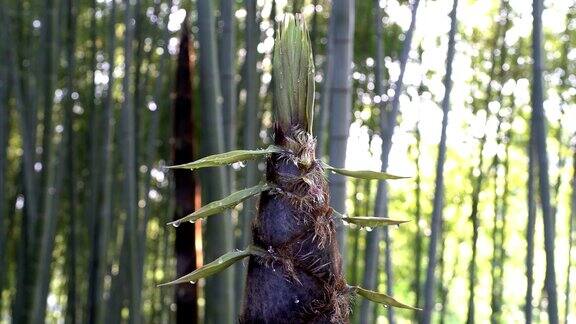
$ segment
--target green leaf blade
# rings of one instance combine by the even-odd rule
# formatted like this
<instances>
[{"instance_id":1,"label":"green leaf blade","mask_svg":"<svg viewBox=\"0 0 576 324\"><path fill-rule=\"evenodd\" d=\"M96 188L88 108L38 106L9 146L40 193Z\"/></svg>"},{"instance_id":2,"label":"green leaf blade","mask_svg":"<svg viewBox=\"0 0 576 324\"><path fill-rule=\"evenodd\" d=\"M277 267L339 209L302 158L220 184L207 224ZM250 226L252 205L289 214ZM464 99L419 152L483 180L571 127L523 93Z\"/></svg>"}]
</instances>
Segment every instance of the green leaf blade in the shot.
<instances>
[{"instance_id":1,"label":"green leaf blade","mask_svg":"<svg viewBox=\"0 0 576 324\"><path fill-rule=\"evenodd\" d=\"M386 294L366 289L359 286L353 286L349 288L351 288L354 292L363 297L373 302L393 307L413 310L420 311L421 309L403 303L398 301L392 297Z\"/></svg>"},{"instance_id":2,"label":"green leaf blade","mask_svg":"<svg viewBox=\"0 0 576 324\"><path fill-rule=\"evenodd\" d=\"M410 221L408 220L401 220L388 218L378 217L366 217L362 216L356 217L351 217L345 216L341 218L345 222L357 225L363 227L377 227L395 225L399 225L405 223Z\"/></svg>"},{"instance_id":3,"label":"green leaf blade","mask_svg":"<svg viewBox=\"0 0 576 324\"><path fill-rule=\"evenodd\" d=\"M214 167L227 165L238 162L257 159L257 158L274 153L278 153L282 151L282 149L272 145L265 149L257 150L236 150L218 154L208 156L192 162L180 165L168 166L169 169L186 169L193 170L208 167Z\"/></svg>"},{"instance_id":4,"label":"green leaf blade","mask_svg":"<svg viewBox=\"0 0 576 324\"><path fill-rule=\"evenodd\" d=\"M210 203L204 206L190 214L182 218L168 223L168 225L178 226L182 223L187 221L190 222L194 222L200 219L203 219L209 216L220 213L225 210L235 206L241 202L266 190L271 188L267 183L261 183L255 186L235 192L225 198Z\"/></svg>"},{"instance_id":5,"label":"green leaf blade","mask_svg":"<svg viewBox=\"0 0 576 324\"><path fill-rule=\"evenodd\" d=\"M342 168L338 168L330 166L331 165L324 164L324 168L327 170L346 176L363 179L370 180L381 180L402 179L409 178L409 177L394 175L383 172L380 172L368 170L350 170Z\"/></svg>"},{"instance_id":6,"label":"green leaf blade","mask_svg":"<svg viewBox=\"0 0 576 324\"><path fill-rule=\"evenodd\" d=\"M244 250L229 252L221 256L215 260L190 273L170 282L164 283L158 286L165 286L178 284L183 283L194 283L200 279L208 277L218 273L224 270L233 264L242 259L251 255L255 252L251 247Z\"/></svg>"}]
</instances>

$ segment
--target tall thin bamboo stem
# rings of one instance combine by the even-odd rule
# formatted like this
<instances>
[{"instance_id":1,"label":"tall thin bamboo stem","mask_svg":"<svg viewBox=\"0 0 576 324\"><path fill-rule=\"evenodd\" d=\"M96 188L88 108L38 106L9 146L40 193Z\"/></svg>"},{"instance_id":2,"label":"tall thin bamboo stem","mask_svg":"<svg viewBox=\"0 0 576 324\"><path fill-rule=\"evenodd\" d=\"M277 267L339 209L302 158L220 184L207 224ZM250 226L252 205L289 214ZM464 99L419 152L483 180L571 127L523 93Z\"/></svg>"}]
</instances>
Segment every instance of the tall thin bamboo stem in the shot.
<instances>
[{"instance_id":1,"label":"tall thin bamboo stem","mask_svg":"<svg viewBox=\"0 0 576 324\"><path fill-rule=\"evenodd\" d=\"M392 103L391 110L387 110L383 99L380 105L380 130L382 138L381 170L387 171L389 154L391 147L393 134L399 109L399 99L403 85L404 74L412 44L412 40L416 24L416 15L420 0L413 0L411 7L411 22L406 34L400 58L400 74L394 85L395 93ZM380 239L380 230L376 229L366 235L365 265L363 286L373 290L376 285L378 250L378 246ZM379 96L383 97L385 93L383 81L384 63L384 50L382 42L383 32L382 10L379 1L375 1L376 46L375 67L375 91ZM385 182L379 180L376 193L374 215L378 217L388 217L388 189ZM373 304L363 299L361 307L360 323L364 324L371 322ZM387 252L384 260L391 260L391 241L389 235L384 232ZM388 266L387 278L392 279L392 267ZM394 318L393 312L388 312L389 320ZM387 292L391 293L392 286L387 286Z\"/></svg>"},{"instance_id":2,"label":"tall thin bamboo stem","mask_svg":"<svg viewBox=\"0 0 576 324\"><path fill-rule=\"evenodd\" d=\"M222 102L219 75L219 68L217 62L216 37L212 1L204 0L197 2L198 18L199 62L201 83L200 84L201 101L203 102L203 110L200 122L204 125L210 125L210 127L202 127L201 152L203 156L223 152L224 146L222 124ZM230 323L234 321L232 317L233 309L233 294L232 272L228 270L206 280L205 292L206 304L206 313L205 317L207 323ZM210 261L229 251L233 248L232 239L232 225L229 217L213 217L206 221L206 237L205 260ZM203 201L207 202L221 199L227 193L225 174L223 168L212 168L200 172L203 195Z\"/></svg>"},{"instance_id":3,"label":"tall thin bamboo stem","mask_svg":"<svg viewBox=\"0 0 576 324\"><path fill-rule=\"evenodd\" d=\"M67 152L65 146L71 133L71 129L64 128L63 134L56 146L56 152L49 159L46 181L46 190L43 209L44 215L40 245L39 258L34 289L31 319L31 323L40 323L44 321L51 274L52 255L54 250L55 242L57 219L60 201L60 196L66 167L61 167L66 164L66 156ZM65 119L71 118L72 103L71 92L68 90L67 97L66 114Z\"/></svg>"},{"instance_id":4,"label":"tall thin bamboo stem","mask_svg":"<svg viewBox=\"0 0 576 324\"><path fill-rule=\"evenodd\" d=\"M258 118L259 91L258 82L257 59L257 47L259 40L259 29L256 14L256 0L246 0L245 3L247 13L246 22L246 96L244 132L244 146L248 149L256 149L257 141L259 131ZM250 242L250 227L255 211L255 203L254 199L249 199L244 205L241 218L242 222L242 245L244 246ZM252 187L258 182L258 173L257 162L251 161L247 163L246 170L245 187Z\"/></svg>"},{"instance_id":5,"label":"tall thin bamboo stem","mask_svg":"<svg viewBox=\"0 0 576 324\"><path fill-rule=\"evenodd\" d=\"M439 146L436 170L435 189L433 203L433 211L431 221L431 234L428 249L428 263L424 291L424 305L422 317L422 323L429 324L432 318L432 312L435 302L435 288L436 280L435 273L437 248L438 242L442 240L442 234L444 195L444 165L446 158L446 146L448 117L450 106L450 96L452 88L452 65L455 54L455 37L457 30L457 14L458 0L454 0L452 10L450 14L451 24L451 28L449 33L448 50L446 62L446 72L443 82L445 90L442 102L442 108L443 114L441 136Z\"/></svg>"},{"instance_id":6,"label":"tall thin bamboo stem","mask_svg":"<svg viewBox=\"0 0 576 324\"><path fill-rule=\"evenodd\" d=\"M329 136L330 140L329 147L330 156L329 158L330 164L336 167L345 167L346 151L352 108L352 88L351 75L353 55L353 39L355 23L355 1L341 0L335 0L332 4L331 19L334 19L333 53L329 62L332 66L333 77L330 81L330 115ZM329 174L330 205L339 213L346 213L346 178L333 174ZM337 236L339 247L343 260L342 264L346 264L346 228L340 224L337 229Z\"/></svg>"},{"instance_id":7,"label":"tall thin bamboo stem","mask_svg":"<svg viewBox=\"0 0 576 324\"><path fill-rule=\"evenodd\" d=\"M548 300L548 319L551 324L556 324L559 322L558 315L558 305L556 287L555 260L554 250L555 242L555 233L550 194L550 185L548 171L548 161L546 143L546 122L543 105L544 97L544 88L542 75L544 71L544 58L542 54L543 41L542 26L543 0L533 0L533 21L532 44L532 56L533 60L532 71L532 109L533 129L538 160L539 188L540 199L542 207L546 261L546 267L545 288Z\"/></svg>"},{"instance_id":8,"label":"tall thin bamboo stem","mask_svg":"<svg viewBox=\"0 0 576 324\"><path fill-rule=\"evenodd\" d=\"M113 126L113 90L115 77L113 73L115 66L114 55L116 43L115 33L116 21L116 1L112 1L110 5L110 10L108 22L109 27L107 37L107 59L109 64L108 77L108 81L104 105L103 118L101 156L102 166L100 184L97 186L101 189L102 197L102 206L95 220L89 264L87 310L87 323L98 323L102 316L101 312L103 303L102 298L104 272L106 265L106 250L108 239L108 229L110 225L110 221L111 213L110 206L112 187L112 174Z\"/></svg>"},{"instance_id":9,"label":"tall thin bamboo stem","mask_svg":"<svg viewBox=\"0 0 576 324\"><path fill-rule=\"evenodd\" d=\"M37 219L38 215L38 202L34 169L35 156L34 143L35 134L34 129L35 123L31 117L33 109L31 105L26 105L24 101L20 71L20 65L19 46L16 48L12 46L8 52L8 65L10 69L11 80L13 85L12 90L16 108L19 114L19 124L22 141L23 159L22 173L24 185L24 195L25 201L23 217L21 224L23 230L20 236L20 244L18 250L18 254L16 282L16 291L12 308L12 317L15 322L19 322L26 323L29 319L29 314L26 310L29 306L29 300L32 293L31 284L33 277L29 270L32 263L30 249L30 243L35 233L32 229L31 223ZM6 33L5 43L11 44L12 28L12 24L8 23L5 27ZM17 9L17 20L22 18L22 6L18 5ZM1 13L4 22L11 20L3 9Z\"/></svg>"},{"instance_id":10,"label":"tall thin bamboo stem","mask_svg":"<svg viewBox=\"0 0 576 324\"><path fill-rule=\"evenodd\" d=\"M74 116L72 112L73 100L71 97L65 101L65 123L64 127L70 131L65 138L67 166L67 197L69 200L68 217L67 258L66 262L67 266L67 294L66 323L76 323L78 303L77 302L77 276L76 272L77 260L77 242L78 230L76 221L77 195L76 187L75 154L74 137L69 134L73 128L73 120ZM75 89L75 71L76 65L75 58L76 36L76 0L66 0L67 11L66 20L66 58L67 64L66 87L69 97Z\"/></svg>"},{"instance_id":11,"label":"tall thin bamboo stem","mask_svg":"<svg viewBox=\"0 0 576 324\"><path fill-rule=\"evenodd\" d=\"M574 146L573 163L573 174L571 184L571 208L569 218L569 223L568 227L569 229L568 248L568 252L567 254L568 258L566 274L565 295L565 311L564 322L568 324L568 318L570 313L571 299L571 289L570 280L572 272L572 258L574 241L576 240L576 145Z\"/></svg>"},{"instance_id":12,"label":"tall thin bamboo stem","mask_svg":"<svg viewBox=\"0 0 576 324\"><path fill-rule=\"evenodd\" d=\"M8 85L10 76L8 66L3 63L0 67L0 269L7 269L6 256L8 252L7 250L8 222L6 215L8 215L8 209L7 204L8 200L7 171L8 138L9 134L9 109L8 102L9 92ZM9 49L3 41L0 45L0 59L4 62L8 62ZM7 271L0 272L0 296L4 290L5 280L7 276ZM6 28L0 29L0 39L6 39ZM0 11L8 10L2 1L0 1ZM2 311L2 298L0 298L0 314ZM2 14L1 18L4 18Z\"/></svg>"},{"instance_id":13,"label":"tall thin bamboo stem","mask_svg":"<svg viewBox=\"0 0 576 324\"><path fill-rule=\"evenodd\" d=\"M526 266L526 275L527 281L524 308L525 323L532 324L533 314L533 308L532 304L533 298L533 288L534 278L533 274L534 256L534 241L535 227L537 208L535 197L536 191L535 184L536 168L536 161L533 135L531 133L527 151L529 160L528 167L527 198L528 208L526 238L527 243Z\"/></svg>"},{"instance_id":14,"label":"tall thin bamboo stem","mask_svg":"<svg viewBox=\"0 0 576 324\"><path fill-rule=\"evenodd\" d=\"M143 180L144 185L143 198L145 206L143 216L138 225L138 244L141 248L138 259L138 264L139 271L138 280L140 281L139 286L142 287L143 283L145 267L146 239L147 229L151 211L149 190L150 191L153 169L154 157L156 153L158 145L158 138L160 119L161 98L164 89L163 86L165 79L164 77L165 73L161 73L156 77L152 100L149 107L150 118L149 131L144 152L145 156L146 173ZM158 64L158 71L165 71L167 63L170 54L169 47L170 33L166 24L161 31L162 37L163 51ZM169 0L168 7L172 7L173 1ZM143 107L138 107L139 110L144 110Z\"/></svg>"},{"instance_id":15,"label":"tall thin bamboo stem","mask_svg":"<svg viewBox=\"0 0 576 324\"><path fill-rule=\"evenodd\" d=\"M135 117L133 102L133 98L131 90L132 84L132 60L134 33L134 7L130 0L125 0L125 19L124 23L126 30L124 41L124 76L122 85L123 95L121 126L121 138L124 178L124 207L126 211L127 218L126 225L128 228L128 238L130 267L132 274L129 278L130 282L129 305L130 323L141 323L141 289L137 275L139 262L137 204L136 154L134 121Z\"/></svg>"},{"instance_id":16,"label":"tall thin bamboo stem","mask_svg":"<svg viewBox=\"0 0 576 324\"><path fill-rule=\"evenodd\" d=\"M192 69L190 57L191 51L191 41L186 21L183 25L179 51L175 85L175 95L172 115L174 143L172 147L172 156L174 164L186 163L192 160L195 152L193 103L192 90ZM177 220L191 213L197 208L196 203L199 189L196 175L186 170L174 170L173 176L175 201L169 204L175 204L174 214L170 216ZM176 258L176 276L179 277L191 272L196 269L195 224L186 223L179 226L176 230L176 236L174 244L174 250ZM178 285L175 289L176 317L176 323L192 323L198 321L197 285Z\"/></svg>"},{"instance_id":17,"label":"tall thin bamboo stem","mask_svg":"<svg viewBox=\"0 0 576 324\"><path fill-rule=\"evenodd\" d=\"M236 82L235 78L236 74L236 49L235 45L236 25L234 19L234 1L220 0L220 16L221 28L219 47L220 63L220 80L222 89L223 105L223 123L225 148L227 151L235 149L236 144L236 94ZM233 182L233 171L229 173L230 182Z\"/></svg>"}]
</instances>

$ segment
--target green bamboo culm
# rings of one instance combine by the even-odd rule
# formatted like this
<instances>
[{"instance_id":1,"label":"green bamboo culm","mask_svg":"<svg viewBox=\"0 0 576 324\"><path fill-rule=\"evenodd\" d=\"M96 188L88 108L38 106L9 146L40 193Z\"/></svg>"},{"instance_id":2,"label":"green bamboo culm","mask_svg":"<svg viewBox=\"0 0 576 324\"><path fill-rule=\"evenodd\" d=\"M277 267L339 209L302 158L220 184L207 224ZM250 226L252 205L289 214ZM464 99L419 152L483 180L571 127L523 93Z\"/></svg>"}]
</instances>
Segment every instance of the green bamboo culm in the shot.
<instances>
[{"instance_id":1,"label":"green bamboo culm","mask_svg":"<svg viewBox=\"0 0 576 324\"><path fill-rule=\"evenodd\" d=\"M275 120L282 128L292 125L299 125L309 133L312 134L315 84L314 79L315 74L312 49L304 18L299 14L294 15L285 15L284 19L277 32L276 42L274 51L273 68L275 74L274 89L274 95L276 99L276 104L274 108Z\"/></svg>"}]
</instances>

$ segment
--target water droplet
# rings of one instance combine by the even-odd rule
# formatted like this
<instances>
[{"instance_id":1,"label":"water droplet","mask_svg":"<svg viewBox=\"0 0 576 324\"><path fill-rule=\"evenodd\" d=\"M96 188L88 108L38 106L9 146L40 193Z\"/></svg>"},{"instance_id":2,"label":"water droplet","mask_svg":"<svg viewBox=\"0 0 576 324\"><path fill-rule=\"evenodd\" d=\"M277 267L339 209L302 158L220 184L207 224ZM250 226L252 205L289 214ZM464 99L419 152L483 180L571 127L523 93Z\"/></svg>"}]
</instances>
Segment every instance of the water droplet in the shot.
<instances>
[{"instance_id":1,"label":"water droplet","mask_svg":"<svg viewBox=\"0 0 576 324\"><path fill-rule=\"evenodd\" d=\"M195 281L190 281L190 284L195 284Z\"/></svg>"},{"instance_id":2,"label":"water droplet","mask_svg":"<svg viewBox=\"0 0 576 324\"><path fill-rule=\"evenodd\" d=\"M188 221L190 222L188 223L190 223L194 224L195 222L196 221L192 219Z\"/></svg>"},{"instance_id":3,"label":"water droplet","mask_svg":"<svg viewBox=\"0 0 576 324\"><path fill-rule=\"evenodd\" d=\"M178 222L174 222L173 221L172 226L176 228L177 227L181 224Z\"/></svg>"},{"instance_id":4,"label":"water droplet","mask_svg":"<svg viewBox=\"0 0 576 324\"><path fill-rule=\"evenodd\" d=\"M301 301L299 299L295 299L294 303L297 304Z\"/></svg>"},{"instance_id":5,"label":"water droplet","mask_svg":"<svg viewBox=\"0 0 576 324\"><path fill-rule=\"evenodd\" d=\"M371 232L373 229L370 227L366 227L366 229L365 227L366 231Z\"/></svg>"},{"instance_id":6,"label":"water droplet","mask_svg":"<svg viewBox=\"0 0 576 324\"><path fill-rule=\"evenodd\" d=\"M246 162L242 161L238 161L240 162L236 162L232 163L232 167L234 170L238 170L241 169L246 166Z\"/></svg>"}]
</instances>

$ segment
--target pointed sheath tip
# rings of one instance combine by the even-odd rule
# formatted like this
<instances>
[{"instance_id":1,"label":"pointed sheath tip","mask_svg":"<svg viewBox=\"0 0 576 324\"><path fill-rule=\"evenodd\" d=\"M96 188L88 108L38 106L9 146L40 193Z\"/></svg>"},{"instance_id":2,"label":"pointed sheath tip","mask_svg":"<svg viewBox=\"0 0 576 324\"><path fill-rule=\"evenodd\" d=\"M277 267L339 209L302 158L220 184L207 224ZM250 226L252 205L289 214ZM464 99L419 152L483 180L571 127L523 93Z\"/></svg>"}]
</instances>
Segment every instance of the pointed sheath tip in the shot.
<instances>
[{"instance_id":1,"label":"pointed sheath tip","mask_svg":"<svg viewBox=\"0 0 576 324\"><path fill-rule=\"evenodd\" d=\"M156 285L157 288L169 286L174 285L179 283L175 281L170 281L172 282L163 283Z\"/></svg>"}]
</instances>

